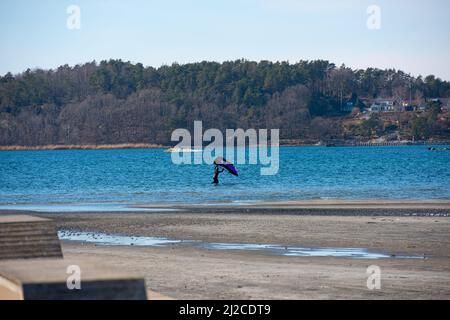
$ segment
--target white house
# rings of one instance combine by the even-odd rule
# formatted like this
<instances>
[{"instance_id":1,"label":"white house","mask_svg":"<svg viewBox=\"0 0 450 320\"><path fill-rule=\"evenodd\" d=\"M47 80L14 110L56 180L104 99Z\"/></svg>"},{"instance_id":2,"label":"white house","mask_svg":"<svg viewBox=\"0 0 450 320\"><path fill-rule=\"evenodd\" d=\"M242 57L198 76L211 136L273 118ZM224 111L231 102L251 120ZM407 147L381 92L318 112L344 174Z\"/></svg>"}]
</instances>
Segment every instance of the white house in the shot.
<instances>
[{"instance_id":1,"label":"white house","mask_svg":"<svg viewBox=\"0 0 450 320\"><path fill-rule=\"evenodd\" d=\"M372 104L370 107L370 111L373 112L387 112L400 111L396 109L396 101L391 99L376 99Z\"/></svg>"}]
</instances>

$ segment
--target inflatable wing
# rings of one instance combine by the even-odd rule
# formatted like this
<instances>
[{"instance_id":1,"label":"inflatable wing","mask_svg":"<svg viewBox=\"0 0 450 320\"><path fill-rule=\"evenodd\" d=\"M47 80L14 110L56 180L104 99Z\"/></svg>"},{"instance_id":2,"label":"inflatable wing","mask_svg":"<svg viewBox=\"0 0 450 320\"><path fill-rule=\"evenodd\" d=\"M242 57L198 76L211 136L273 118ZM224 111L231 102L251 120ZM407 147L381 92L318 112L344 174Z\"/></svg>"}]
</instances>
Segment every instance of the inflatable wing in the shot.
<instances>
[{"instance_id":1,"label":"inflatable wing","mask_svg":"<svg viewBox=\"0 0 450 320\"><path fill-rule=\"evenodd\" d=\"M220 166L224 168L230 173L236 176L238 176L238 173L236 169L233 164L222 157L218 157L214 160L214 164L218 166Z\"/></svg>"}]
</instances>

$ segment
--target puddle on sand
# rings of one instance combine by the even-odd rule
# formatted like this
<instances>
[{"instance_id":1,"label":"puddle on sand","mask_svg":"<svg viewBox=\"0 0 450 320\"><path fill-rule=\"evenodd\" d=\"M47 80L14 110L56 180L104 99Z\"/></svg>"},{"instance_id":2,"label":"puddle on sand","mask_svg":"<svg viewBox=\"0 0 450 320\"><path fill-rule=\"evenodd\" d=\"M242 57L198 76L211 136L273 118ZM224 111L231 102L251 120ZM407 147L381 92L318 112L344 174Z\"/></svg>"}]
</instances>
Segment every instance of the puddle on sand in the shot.
<instances>
[{"instance_id":1,"label":"puddle on sand","mask_svg":"<svg viewBox=\"0 0 450 320\"><path fill-rule=\"evenodd\" d=\"M309 257L340 257L360 259L370 259L393 258L411 258L413 257L399 256L395 256L385 253L375 252L362 248L349 248L327 247L310 248L275 245L244 244L226 243L208 243L201 246L207 249L218 250L237 250L260 251L265 251L284 256Z\"/></svg>"},{"instance_id":2,"label":"puddle on sand","mask_svg":"<svg viewBox=\"0 0 450 320\"><path fill-rule=\"evenodd\" d=\"M172 240L164 238L154 237L131 236L111 235L100 233L86 232L58 231L58 236L60 240L64 240L84 242L95 243L103 245L108 245L129 246L133 245L138 246L162 246L181 243L184 241L178 240Z\"/></svg>"},{"instance_id":3,"label":"puddle on sand","mask_svg":"<svg viewBox=\"0 0 450 320\"><path fill-rule=\"evenodd\" d=\"M67 231L59 231L58 235L61 240L76 241L94 243L102 245L133 246L156 246L179 245L190 245L197 248L212 250L229 250L256 251L285 256L300 257L336 257L360 259L385 259L389 258L404 259L422 259L422 256L400 255L385 253L377 251L373 251L363 248L318 247L316 248L310 248L287 246L268 244L253 244L231 243L212 243L190 240L176 240L158 237L111 235L102 233Z\"/></svg>"}]
</instances>

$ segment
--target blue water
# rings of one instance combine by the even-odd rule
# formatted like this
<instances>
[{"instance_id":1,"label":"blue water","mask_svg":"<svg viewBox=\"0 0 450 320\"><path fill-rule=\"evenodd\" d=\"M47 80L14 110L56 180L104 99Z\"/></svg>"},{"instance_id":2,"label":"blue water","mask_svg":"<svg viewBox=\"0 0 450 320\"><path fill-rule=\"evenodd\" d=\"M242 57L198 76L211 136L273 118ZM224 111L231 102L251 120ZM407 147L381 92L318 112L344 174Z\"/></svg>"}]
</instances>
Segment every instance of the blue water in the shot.
<instances>
[{"instance_id":1,"label":"blue water","mask_svg":"<svg viewBox=\"0 0 450 320\"><path fill-rule=\"evenodd\" d=\"M211 185L213 169L210 165L174 165L171 160L171 154L160 149L68 150L44 151L14 151L0 152L0 208L16 206L22 208L52 205L106 206L119 205L124 207L137 204L181 203L208 204L232 203L237 205L260 201L299 200L304 199L450 199L450 151L429 151L426 146L402 146L398 147L349 147L337 148L315 147L280 147L280 172L273 176L260 176L260 165L238 165L239 178L226 173L220 176L221 183L217 186Z\"/></svg>"}]
</instances>

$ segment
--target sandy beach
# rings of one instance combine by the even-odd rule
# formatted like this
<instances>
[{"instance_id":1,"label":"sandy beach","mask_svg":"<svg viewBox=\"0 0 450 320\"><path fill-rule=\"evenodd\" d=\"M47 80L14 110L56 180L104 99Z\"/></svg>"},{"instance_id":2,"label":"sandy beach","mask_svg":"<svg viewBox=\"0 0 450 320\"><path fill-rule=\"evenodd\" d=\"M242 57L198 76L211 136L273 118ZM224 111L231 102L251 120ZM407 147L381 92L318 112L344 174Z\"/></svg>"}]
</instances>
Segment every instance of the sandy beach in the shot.
<instances>
[{"instance_id":1,"label":"sandy beach","mask_svg":"<svg viewBox=\"0 0 450 320\"><path fill-rule=\"evenodd\" d=\"M188 212L104 213L31 213L36 215L55 219L59 230L86 231L117 235L163 237L171 239L226 243L275 244L286 246L364 248L394 255L412 255L416 259L402 259L393 257L373 260L336 257L292 257L256 251L234 250L212 250L188 245L148 246L117 246L69 241L62 241L64 257L70 259L100 259L105 263L144 275L149 288L164 295L179 299L450 299L450 219L443 214L450 212L448 206L442 203L429 204L433 209L424 209L423 203L415 208L410 202L407 209L379 206L378 210L384 210L385 215L359 207L358 211L366 211L366 215L357 215L340 206L332 209L314 208L320 211L320 215L311 214L311 208L283 211L281 204L271 215L269 208L253 207L249 214L248 208L228 208L201 210L192 209ZM374 264L381 268L381 290L368 290L366 268Z\"/></svg>"}]
</instances>

